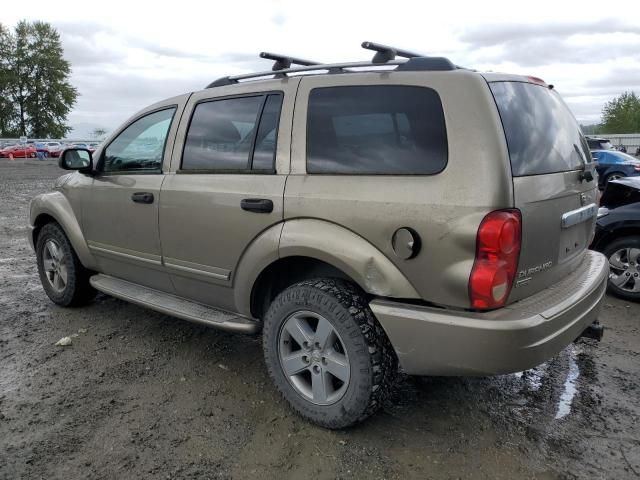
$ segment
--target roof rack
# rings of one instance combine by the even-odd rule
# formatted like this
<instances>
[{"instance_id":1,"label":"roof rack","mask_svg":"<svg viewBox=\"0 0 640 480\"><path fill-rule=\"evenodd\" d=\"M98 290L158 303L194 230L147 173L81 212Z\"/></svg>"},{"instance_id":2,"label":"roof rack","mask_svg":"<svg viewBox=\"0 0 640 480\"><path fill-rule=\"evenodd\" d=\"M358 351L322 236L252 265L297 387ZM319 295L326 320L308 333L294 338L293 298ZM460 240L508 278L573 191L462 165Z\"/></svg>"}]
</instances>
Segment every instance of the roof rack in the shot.
<instances>
[{"instance_id":1,"label":"roof rack","mask_svg":"<svg viewBox=\"0 0 640 480\"><path fill-rule=\"evenodd\" d=\"M353 62L329 64L323 64L311 61L283 55L279 55L266 52L261 52L259 57L275 61L272 70L224 77L218 79L209 84L206 88L211 88L236 84L240 81L264 77L269 78L279 78L298 73L317 71L325 71L329 73L342 73L357 70L361 68L373 67L396 66L397 71L447 71L459 68L448 59L444 57L429 57L397 48L370 42L362 42L362 48L377 51L371 62ZM395 56L403 57L409 60L396 60ZM300 65L292 69L291 65Z\"/></svg>"},{"instance_id":2,"label":"roof rack","mask_svg":"<svg viewBox=\"0 0 640 480\"><path fill-rule=\"evenodd\" d=\"M287 69L290 68L292 64L304 66L320 65L320 63L289 56L282 55L266 52L262 52L258 55L262 58L276 61L275 62L271 70L276 71Z\"/></svg>"},{"instance_id":3,"label":"roof rack","mask_svg":"<svg viewBox=\"0 0 640 480\"><path fill-rule=\"evenodd\" d=\"M396 56L407 58L426 57L423 55L419 54L396 48L372 42L365 41L360 45L365 49L376 51L371 63L378 64L383 64L395 59Z\"/></svg>"}]
</instances>

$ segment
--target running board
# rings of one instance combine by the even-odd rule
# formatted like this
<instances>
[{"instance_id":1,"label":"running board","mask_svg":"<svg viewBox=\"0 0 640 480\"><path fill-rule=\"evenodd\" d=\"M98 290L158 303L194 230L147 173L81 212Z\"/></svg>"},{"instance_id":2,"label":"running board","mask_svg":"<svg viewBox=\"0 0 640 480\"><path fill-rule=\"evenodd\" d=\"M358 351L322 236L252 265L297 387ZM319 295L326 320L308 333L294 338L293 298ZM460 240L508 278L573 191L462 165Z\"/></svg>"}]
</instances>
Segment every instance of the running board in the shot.
<instances>
[{"instance_id":1,"label":"running board","mask_svg":"<svg viewBox=\"0 0 640 480\"><path fill-rule=\"evenodd\" d=\"M255 321L227 312L153 289L103 274L97 274L90 278L91 285L96 289L106 294L174 317L228 331L250 334L259 332L262 326L260 322Z\"/></svg>"}]
</instances>

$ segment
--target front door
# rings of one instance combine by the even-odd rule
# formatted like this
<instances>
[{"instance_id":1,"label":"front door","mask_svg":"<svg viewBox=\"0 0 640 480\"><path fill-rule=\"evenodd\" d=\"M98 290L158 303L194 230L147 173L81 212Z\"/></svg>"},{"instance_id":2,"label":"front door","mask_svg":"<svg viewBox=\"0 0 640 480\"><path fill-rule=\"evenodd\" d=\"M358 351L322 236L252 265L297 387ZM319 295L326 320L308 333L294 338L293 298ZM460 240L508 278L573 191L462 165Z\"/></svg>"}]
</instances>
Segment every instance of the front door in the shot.
<instances>
[{"instance_id":1,"label":"front door","mask_svg":"<svg viewBox=\"0 0 640 480\"><path fill-rule=\"evenodd\" d=\"M163 161L167 147L176 106L169 106L143 115L132 122L104 148L98 159L97 172L83 208L83 225L89 248L96 257L100 272L164 291L174 291L168 276L163 270L158 227L158 208L161 187L164 179Z\"/></svg>"},{"instance_id":2,"label":"front door","mask_svg":"<svg viewBox=\"0 0 640 480\"><path fill-rule=\"evenodd\" d=\"M180 127L172 164L175 174L168 175L163 185L160 206L160 233L164 262L179 295L225 309L233 310L232 282L235 269L244 250L259 234L282 221L284 187L288 171L290 124L280 112L291 112L297 80L288 82L276 80L265 84L264 91L255 92L255 86L246 86L247 94L238 94L243 88L234 88L234 96L224 95L224 88L214 88L193 95L188 102Z\"/></svg>"}]
</instances>

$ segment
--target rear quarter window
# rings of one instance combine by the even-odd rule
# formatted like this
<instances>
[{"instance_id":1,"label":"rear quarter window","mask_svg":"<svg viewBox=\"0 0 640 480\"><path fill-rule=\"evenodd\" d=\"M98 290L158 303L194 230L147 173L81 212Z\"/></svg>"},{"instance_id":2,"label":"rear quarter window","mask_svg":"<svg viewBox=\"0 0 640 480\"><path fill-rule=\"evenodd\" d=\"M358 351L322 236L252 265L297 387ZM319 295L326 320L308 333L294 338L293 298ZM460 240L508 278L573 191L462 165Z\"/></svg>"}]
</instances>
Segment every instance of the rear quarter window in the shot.
<instances>
[{"instance_id":1,"label":"rear quarter window","mask_svg":"<svg viewBox=\"0 0 640 480\"><path fill-rule=\"evenodd\" d=\"M307 132L307 172L322 174L391 174L398 175L421 174L426 175L438 173L446 167L448 151L446 129L441 101L435 90L423 87L386 85L388 86L354 86L318 88L311 91L309 98Z\"/></svg>"},{"instance_id":2,"label":"rear quarter window","mask_svg":"<svg viewBox=\"0 0 640 480\"><path fill-rule=\"evenodd\" d=\"M589 147L574 116L557 93L547 87L523 82L494 82L489 84L499 111L509 151L513 176L523 176L555 173L580 169L587 162L592 161Z\"/></svg>"}]
</instances>

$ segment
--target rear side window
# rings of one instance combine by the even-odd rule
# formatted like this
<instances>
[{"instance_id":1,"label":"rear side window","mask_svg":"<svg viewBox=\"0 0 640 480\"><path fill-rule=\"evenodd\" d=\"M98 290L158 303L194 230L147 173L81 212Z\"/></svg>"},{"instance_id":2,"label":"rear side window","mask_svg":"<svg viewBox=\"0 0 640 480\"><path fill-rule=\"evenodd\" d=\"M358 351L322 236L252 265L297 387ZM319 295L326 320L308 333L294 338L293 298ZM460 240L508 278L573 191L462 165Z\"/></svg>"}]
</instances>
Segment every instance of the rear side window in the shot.
<instances>
[{"instance_id":1,"label":"rear side window","mask_svg":"<svg viewBox=\"0 0 640 480\"><path fill-rule=\"evenodd\" d=\"M448 148L443 109L438 94L431 88L407 86L348 86L319 88L312 90L309 97L307 132L307 172L326 174L434 174L443 170L447 162Z\"/></svg>"},{"instance_id":2,"label":"rear side window","mask_svg":"<svg viewBox=\"0 0 640 480\"><path fill-rule=\"evenodd\" d=\"M495 82L489 84L494 96L501 118L509 151L513 176L523 176L555 173L579 169L591 159L589 147L574 116L556 92L547 87L523 82Z\"/></svg>"},{"instance_id":3,"label":"rear side window","mask_svg":"<svg viewBox=\"0 0 640 480\"><path fill-rule=\"evenodd\" d=\"M183 153L182 170L248 171L252 170L273 171L276 147L276 136L282 100L281 94L271 94L246 97L240 97L208 101L196 105L187 134Z\"/></svg>"}]
</instances>

